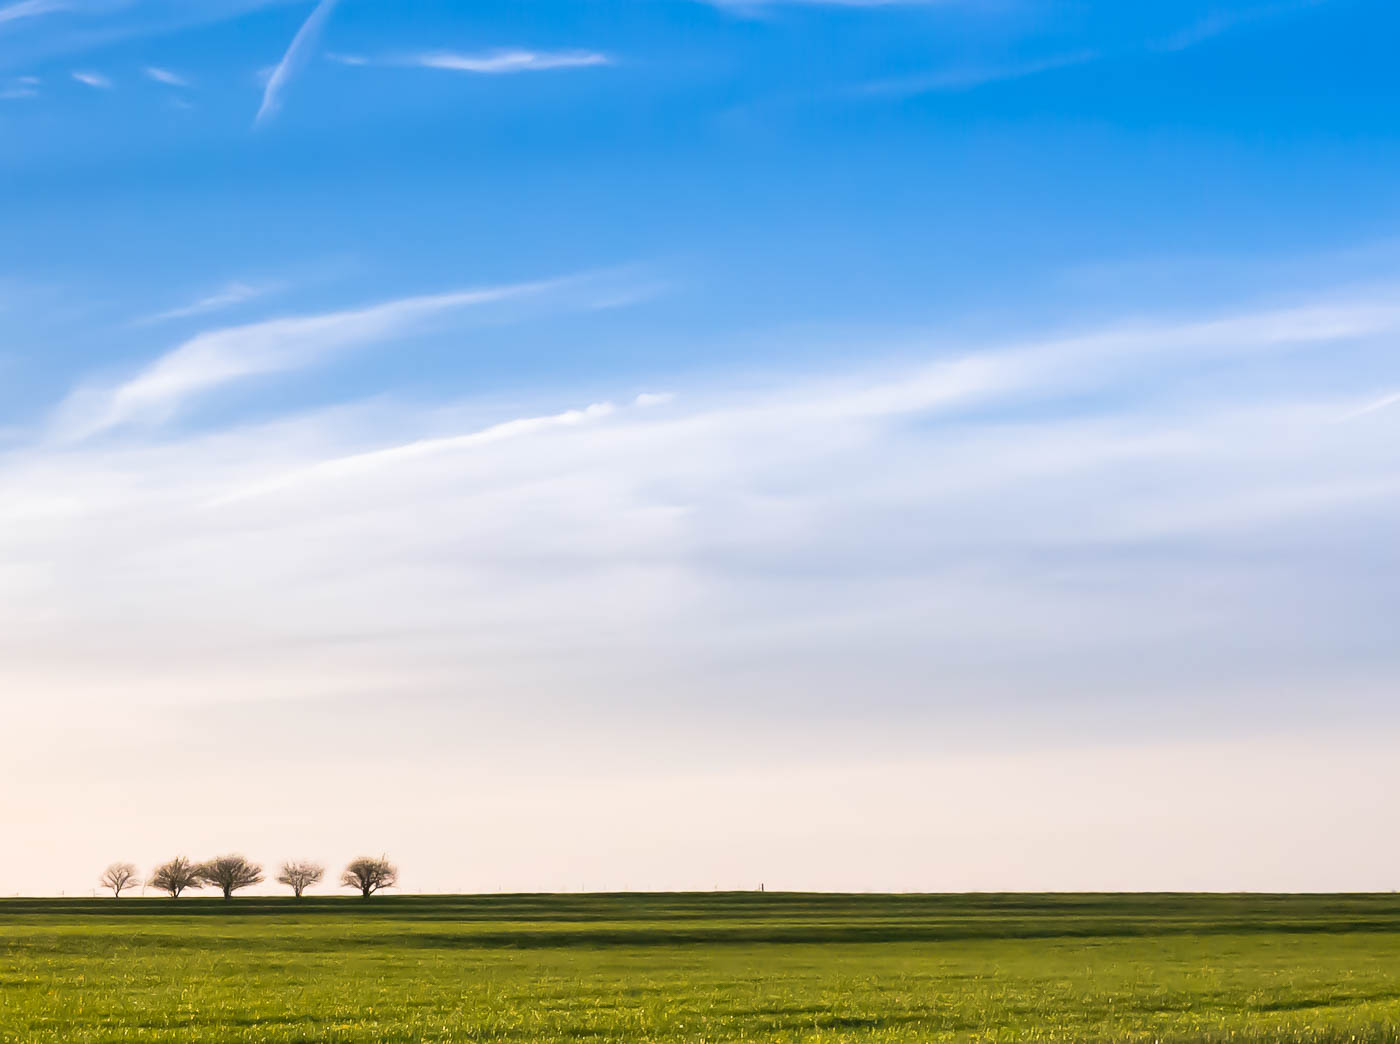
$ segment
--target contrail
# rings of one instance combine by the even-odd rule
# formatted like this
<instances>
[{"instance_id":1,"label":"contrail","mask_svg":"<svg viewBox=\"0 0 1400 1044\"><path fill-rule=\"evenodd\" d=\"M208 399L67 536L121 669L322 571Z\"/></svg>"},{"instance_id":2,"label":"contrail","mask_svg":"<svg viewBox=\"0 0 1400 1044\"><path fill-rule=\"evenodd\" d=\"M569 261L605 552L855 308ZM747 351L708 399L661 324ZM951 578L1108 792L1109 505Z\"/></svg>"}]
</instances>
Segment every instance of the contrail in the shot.
<instances>
[{"instance_id":1,"label":"contrail","mask_svg":"<svg viewBox=\"0 0 1400 1044\"><path fill-rule=\"evenodd\" d=\"M281 96L295 72L303 65L329 17L339 0L321 0L299 30L267 83L261 105L254 124L260 125L280 108Z\"/></svg>"}]
</instances>

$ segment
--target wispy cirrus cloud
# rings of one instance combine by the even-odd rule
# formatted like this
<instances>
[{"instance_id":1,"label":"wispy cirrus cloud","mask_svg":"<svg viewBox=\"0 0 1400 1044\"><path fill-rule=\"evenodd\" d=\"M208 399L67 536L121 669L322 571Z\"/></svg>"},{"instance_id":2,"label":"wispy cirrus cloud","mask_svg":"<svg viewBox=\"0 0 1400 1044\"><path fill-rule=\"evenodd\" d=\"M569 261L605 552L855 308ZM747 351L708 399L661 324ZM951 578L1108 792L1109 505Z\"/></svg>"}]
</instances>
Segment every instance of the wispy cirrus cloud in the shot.
<instances>
[{"instance_id":1,"label":"wispy cirrus cloud","mask_svg":"<svg viewBox=\"0 0 1400 1044\"><path fill-rule=\"evenodd\" d=\"M191 82L185 77L168 69L154 66L149 66L144 69L145 76L152 81L175 87L187 88L191 86Z\"/></svg>"},{"instance_id":2,"label":"wispy cirrus cloud","mask_svg":"<svg viewBox=\"0 0 1400 1044\"><path fill-rule=\"evenodd\" d=\"M424 439L321 461L298 470L262 480L253 485L221 494L210 502L211 506L227 505L321 482L352 481L370 476L376 471L418 460L488 447L504 441L561 428L570 428L612 416L617 410L611 402L599 402L588 406L546 415L514 418L468 433Z\"/></svg>"},{"instance_id":3,"label":"wispy cirrus cloud","mask_svg":"<svg viewBox=\"0 0 1400 1044\"><path fill-rule=\"evenodd\" d=\"M279 288L276 284L257 285L235 280L215 292L187 304L156 313L136 320L138 325L146 325L207 314L244 303L268 294Z\"/></svg>"},{"instance_id":4,"label":"wispy cirrus cloud","mask_svg":"<svg viewBox=\"0 0 1400 1044\"><path fill-rule=\"evenodd\" d=\"M181 343L131 378L117 384L78 387L55 411L49 430L59 442L76 442L125 425L157 425L173 417L188 401L222 386L255 377L292 371L310 366L335 353L410 331L435 316L489 304L554 295L556 304L587 307L596 294L612 295L616 292L606 277L590 275L476 288L397 299L362 308L267 320L203 332ZM208 310L222 306L237 290L195 304Z\"/></svg>"},{"instance_id":5,"label":"wispy cirrus cloud","mask_svg":"<svg viewBox=\"0 0 1400 1044\"><path fill-rule=\"evenodd\" d=\"M0 25L72 9L72 4L66 0L17 0L19 1L0 7Z\"/></svg>"},{"instance_id":6,"label":"wispy cirrus cloud","mask_svg":"<svg viewBox=\"0 0 1400 1044\"><path fill-rule=\"evenodd\" d=\"M975 0L701 0L710 6L744 13L761 11L767 8L786 6L816 6L857 8L885 8L930 6L954 6L970 4Z\"/></svg>"},{"instance_id":7,"label":"wispy cirrus cloud","mask_svg":"<svg viewBox=\"0 0 1400 1044\"><path fill-rule=\"evenodd\" d=\"M909 11L922 8L977 8L978 0L698 0L708 6L740 18L759 19L775 16L782 9L824 9L847 12L882 12Z\"/></svg>"},{"instance_id":8,"label":"wispy cirrus cloud","mask_svg":"<svg viewBox=\"0 0 1400 1044\"><path fill-rule=\"evenodd\" d=\"M255 125L261 125L273 116L281 106L283 97L292 79L308 59L316 43L339 0L321 0L298 31L281 60L268 77L261 105L255 119Z\"/></svg>"},{"instance_id":9,"label":"wispy cirrus cloud","mask_svg":"<svg viewBox=\"0 0 1400 1044\"><path fill-rule=\"evenodd\" d=\"M501 50L484 54L474 55L439 52L419 56L410 63L426 68L484 74L498 74L601 66L611 64L611 60L606 54L590 51L539 52L526 50Z\"/></svg>"},{"instance_id":10,"label":"wispy cirrus cloud","mask_svg":"<svg viewBox=\"0 0 1400 1044\"><path fill-rule=\"evenodd\" d=\"M1086 49L1027 61L998 64L960 66L931 72L874 81L858 86L853 93L869 95L906 96L928 93L967 91L992 83L1022 79L1040 74L1090 63L1101 57L1098 51Z\"/></svg>"},{"instance_id":11,"label":"wispy cirrus cloud","mask_svg":"<svg viewBox=\"0 0 1400 1044\"><path fill-rule=\"evenodd\" d=\"M384 338L434 314L542 291L548 284L521 284L399 299L366 308L271 320L201 333L171 350L135 377L110 388L82 388L71 396L56 413L53 430L61 441L80 440L132 422L158 423L170 417L188 399L234 381L306 367L331 353Z\"/></svg>"},{"instance_id":12,"label":"wispy cirrus cloud","mask_svg":"<svg viewBox=\"0 0 1400 1044\"><path fill-rule=\"evenodd\" d=\"M1091 47L1032 59L957 66L939 70L871 81L842 93L860 95L901 97L929 93L966 91L994 83L1019 80L1054 71L1088 64L1110 55ZM1146 45L1150 49L1165 51L1183 50L1242 25L1322 4L1329 0L1291 0L1291 2L1268 4L1235 11L1216 11L1162 40ZM826 3L841 4L843 0L772 0L778 3ZM886 6L879 3L868 4L853 0L850 6ZM723 6L727 0L716 0Z\"/></svg>"},{"instance_id":13,"label":"wispy cirrus cloud","mask_svg":"<svg viewBox=\"0 0 1400 1044\"><path fill-rule=\"evenodd\" d=\"M76 70L71 73L72 78L79 83L97 89L110 90L114 85L111 79L105 75L94 71L86 70Z\"/></svg>"},{"instance_id":14,"label":"wispy cirrus cloud","mask_svg":"<svg viewBox=\"0 0 1400 1044\"><path fill-rule=\"evenodd\" d=\"M1400 392L1394 392L1382 396L1359 407L1346 414L1344 419L1351 420L1389 409L1396 406L1400 406Z\"/></svg>"},{"instance_id":15,"label":"wispy cirrus cloud","mask_svg":"<svg viewBox=\"0 0 1400 1044\"><path fill-rule=\"evenodd\" d=\"M500 49L476 54L442 51L386 58L371 58L361 55L332 53L327 55L328 60L351 66L379 66L412 67L487 75L496 75L605 66L613 64L613 58L601 52L585 50L541 51L523 49Z\"/></svg>"},{"instance_id":16,"label":"wispy cirrus cloud","mask_svg":"<svg viewBox=\"0 0 1400 1044\"><path fill-rule=\"evenodd\" d=\"M1263 4L1236 10L1216 10L1153 44L1154 50L1175 51L1184 50L1223 34L1240 26L1321 5L1330 0L1288 0L1288 2Z\"/></svg>"},{"instance_id":17,"label":"wispy cirrus cloud","mask_svg":"<svg viewBox=\"0 0 1400 1044\"><path fill-rule=\"evenodd\" d=\"M0 0L0 32L7 44L6 62L34 64L62 56L94 52L129 39L166 34L186 28L232 19L259 9L304 2L304 0L21 0L17 3ZM40 18L39 15L61 15L61 18Z\"/></svg>"}]
</instances>

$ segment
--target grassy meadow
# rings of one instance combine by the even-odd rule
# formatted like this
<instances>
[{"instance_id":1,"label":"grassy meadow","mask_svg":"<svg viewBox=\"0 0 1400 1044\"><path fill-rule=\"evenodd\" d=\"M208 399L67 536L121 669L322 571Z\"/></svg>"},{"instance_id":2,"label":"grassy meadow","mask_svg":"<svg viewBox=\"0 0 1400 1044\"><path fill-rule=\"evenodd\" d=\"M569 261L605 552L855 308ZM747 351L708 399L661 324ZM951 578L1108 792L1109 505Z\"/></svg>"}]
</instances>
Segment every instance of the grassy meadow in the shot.
<instances>
[{"instance_id":1,"label":"grassy meadow","mask_svg":"<svg viewBox=\"0 0 1400 1044\"><path fill-rule=\"evenodd\" d=\"M717 894L428 897L358 899L0 900L0 1041L11 1044L94 1044L100 1042L279 1042L848 1041L1199 1041L1400 1042L1400 896L849 896L721 893Z\"/></svg>"}]
</instances>

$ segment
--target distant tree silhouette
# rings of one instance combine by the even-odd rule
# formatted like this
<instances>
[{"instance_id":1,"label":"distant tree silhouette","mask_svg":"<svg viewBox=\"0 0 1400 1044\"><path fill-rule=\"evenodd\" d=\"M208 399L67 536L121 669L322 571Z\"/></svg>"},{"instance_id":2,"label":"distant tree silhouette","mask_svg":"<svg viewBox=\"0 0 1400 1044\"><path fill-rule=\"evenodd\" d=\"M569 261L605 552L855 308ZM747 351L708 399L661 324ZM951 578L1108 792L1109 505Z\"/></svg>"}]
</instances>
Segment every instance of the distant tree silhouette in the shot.
<instances>
[{"instance_id":1,"label":"distant tree silhouette","mask_svg":"<svg viewBox=\"0 0 1400 1044\"><path fill-rule=\"evenodd\" d=\"M382 857L378 858L362 857L351 862L342 874L341 882L342 886L358 889L364 898L368 898L378 890L396 885L398 869Z\"/></svg>"},{"instance_id":2,"label":"distant tree silhouette","mask_svg":"<svg viewBox=\"0 0 1400 1044\"><path fill-rule=\"evenodd\" d=\"M149 880L149 884L167 893L173 898L178 898L183 891L202 888L202 883L199 873L200 868L193 864L185 856L180 856L156 868Z\"/></svg>"},{"instance_id":3,"label":"distant tree silhouette","mask_svg":"<svg viewBox=\"0 0 1400 1044\"><path fill-rule=\"evenodd\" d=\"M102 887L112 890L114 897L119 898L123 890L139 886L141 882L137 876L137 869L133 864L122 862L110 864L99 878L99 883Z\"/></svg>"},{"instance_id":4,"label":"distant tree silhouette","mask_svg":"<svg viewBox=\"0 0 1400 1044\"><path fill-rule=\"evenodd\" d=\"M324 875L324 867L317 863L305 861L290 861L282 865L277 881L292 888L296 898L300 899L306 889L320 882Z\"/></svg>"},{"instance_id":5,"label":"distant tree silhouette","mask_svg":"<svg viewBox=\"0 0 1400 1044\"><path fill-rule=\"evenodd\" d=\"M201 882L220 889L224 898L229 899L235 891L264 881L262 867L249 861L241 855L226 855L209 861L196 868L197 877Z\"/></svg>"}]
</instances>

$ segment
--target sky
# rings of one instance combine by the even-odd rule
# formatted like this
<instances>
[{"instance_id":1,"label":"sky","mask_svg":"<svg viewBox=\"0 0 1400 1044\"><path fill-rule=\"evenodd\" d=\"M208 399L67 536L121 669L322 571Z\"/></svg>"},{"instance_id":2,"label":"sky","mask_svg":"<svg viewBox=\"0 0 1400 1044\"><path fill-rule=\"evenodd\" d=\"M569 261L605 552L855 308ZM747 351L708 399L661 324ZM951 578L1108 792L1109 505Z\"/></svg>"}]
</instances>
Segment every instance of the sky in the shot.
<instances>
[{"instance_id":1,"label":"sky","mask_svg":"<svg viewBox=\"0 0 1400 1044\"><path fill-rule=\"evenodd\" d=\"M0 826L7 852L0 894L90 894L104 865L241 852L263 863L388 853L406 891L770 888L856 890L1388 890L1400 886L1400 541L1400 82L1392 55L1400 8L1382 1L856 0L438 0L0 0Z\"/></svg>"}]
</instances>

